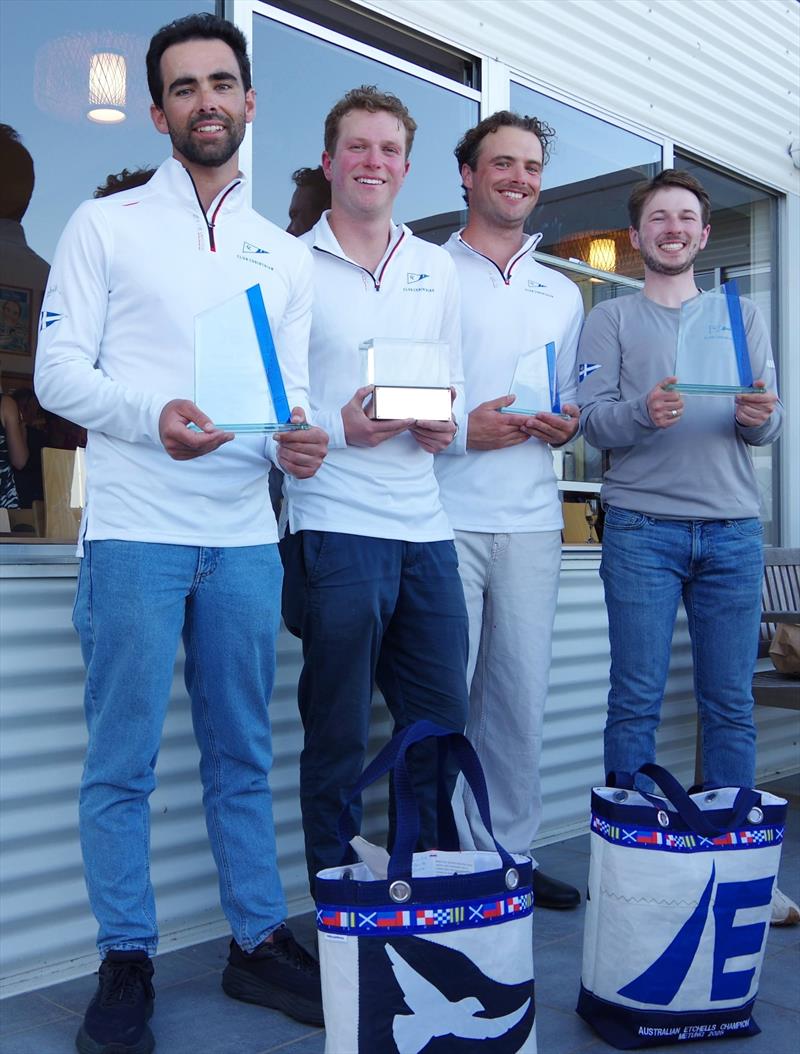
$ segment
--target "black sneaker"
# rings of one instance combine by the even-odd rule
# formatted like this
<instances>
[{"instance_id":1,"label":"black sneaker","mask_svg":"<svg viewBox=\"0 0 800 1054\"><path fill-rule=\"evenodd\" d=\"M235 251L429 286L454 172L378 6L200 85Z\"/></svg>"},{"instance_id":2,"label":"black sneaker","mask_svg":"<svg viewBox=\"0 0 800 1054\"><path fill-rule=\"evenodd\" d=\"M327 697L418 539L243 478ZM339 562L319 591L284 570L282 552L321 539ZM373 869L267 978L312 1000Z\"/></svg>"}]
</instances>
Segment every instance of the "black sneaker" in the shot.
<instances>
[{"instance_id":1,"label":"black sneaker","mask_svg":"<svg viewBox=\"0 0 800 1054\"><path fill-rule=\"evenodd\" d=\"M154 1038L147 1024L153 1013L154 990L152 985L153 965L146 953L137 951L110 951L100 967L98 988L89 1005L76 1039L76 1046L80 1054L150 1054L155 1048Z\"/></svg>"},{"instance_id":2,"label":"black sneaker","mask_svg":"<svg viewBox=\"0 0 800 1054\"><path fill-rule=\"evenodd\" d=\"M222 975L222 987L226 994L233 998L278 1010L303 1023L319 1026L324 1025L319 964L294 938L289 928L282 924L272 935L271 940L265 941L251 953L245 953L232 939L228 963Z\"/></svg>"}]
</instances>

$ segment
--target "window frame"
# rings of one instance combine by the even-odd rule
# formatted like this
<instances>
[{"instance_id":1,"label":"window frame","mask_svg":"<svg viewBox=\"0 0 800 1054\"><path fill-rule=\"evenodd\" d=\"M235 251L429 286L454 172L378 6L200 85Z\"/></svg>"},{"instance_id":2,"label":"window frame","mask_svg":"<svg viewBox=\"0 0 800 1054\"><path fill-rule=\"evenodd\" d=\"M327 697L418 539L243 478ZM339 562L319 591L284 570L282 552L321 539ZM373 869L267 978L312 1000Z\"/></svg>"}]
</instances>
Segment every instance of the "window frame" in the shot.
<instances>
[{"instance_id":1,"label":"window frame","mask_svg":"<svg viewBox=\"0 0 800 1054\"><path fill-rule=\"evenodd\" d=\"M240 28L246 37L253 67L258 60L254 52L253 37L254 21L256 17L264 17L360 56L369 58L438 87L444 88L478 104L480 114L484 112L484 91L470 87L368 44L315 23L274 6L263 0L227 0L225 6L226 16ZM252 173L253 155L253 128L248 126L239 154L241 170L248 176ZM252 205L252 180L248 179L247 188L248 201ZM482 56L475 55L475 59L480 68L483 64Z\"/></svg>"}]
</instances>

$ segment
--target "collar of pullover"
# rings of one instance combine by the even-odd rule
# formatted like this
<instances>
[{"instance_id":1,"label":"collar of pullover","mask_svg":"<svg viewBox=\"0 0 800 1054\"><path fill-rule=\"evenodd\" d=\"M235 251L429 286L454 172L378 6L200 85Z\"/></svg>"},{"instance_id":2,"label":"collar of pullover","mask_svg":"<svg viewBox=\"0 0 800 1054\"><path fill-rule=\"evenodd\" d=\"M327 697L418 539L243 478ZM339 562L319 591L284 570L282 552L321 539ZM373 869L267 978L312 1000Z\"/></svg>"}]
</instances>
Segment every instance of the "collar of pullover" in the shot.
<instances>
[{"instance_id":1,"label":"collar of pullover","mask_svg":"<svg viewBox=\"0 0 800 1054\"><path fill-rule=\"evenodd\" d=\"M329 211L325 211L321 216L318 222L304 238L310 246L335 256L352 264L366 271L367 269L347 255L340 245L329 224ZM390 260L405 241L412 236L412 231L404 225L390 222L390 235L386 251L375 269L374 276L382 276Z\"/></svg>"},{"instance_id":2,"label":"collar of pullover","mask_svg":"<svg viewBox=\"0 0 800 1054\"><path fill-rule=\"evenodd\" d=\"M512 269L525 255L534 251L541 240L542 234L536 233L526 237L520 249L511 257L503 271L488 257L463 239L463 229L451 235L447 245L453 247L458 247L459 251L476 256L484 260L492 267L499 271L506 283L510 280Z\"/></svg>"},{"instance_id":3,"label":"collar of pullover","mask_svg":"<svg viewBox=\"0 0 800 1054\"><path fill-rule=\"evenodd\" d=\"M202 209L194 183L187 169L175 157L170 157L161 164L147 185L152 191L165 193L177 198L193 209ZM247 181L240 171L236 178L218 192L205 215L207 220L212 217L216 218L216 214L221 207L224 211L243 206L245 198L244 189Z\"/></svg>"}]
</instances>

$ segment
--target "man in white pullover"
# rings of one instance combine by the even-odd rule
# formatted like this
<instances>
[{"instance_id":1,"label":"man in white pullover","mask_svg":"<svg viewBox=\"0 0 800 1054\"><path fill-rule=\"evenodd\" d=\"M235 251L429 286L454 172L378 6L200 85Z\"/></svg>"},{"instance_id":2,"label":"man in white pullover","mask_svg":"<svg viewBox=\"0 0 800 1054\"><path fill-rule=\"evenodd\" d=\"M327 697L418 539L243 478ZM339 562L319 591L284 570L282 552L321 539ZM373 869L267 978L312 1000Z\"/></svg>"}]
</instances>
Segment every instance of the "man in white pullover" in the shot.
<instances>
[{"instance_id":1,"label":"man in white pullover","mask_svg":"<svg viewBox=\"0 0 800 1054\"><path fill-rule=\"evenodd\" d=\"M173 153L145 186L80 206L59 242L43 307L35 383L42 405L88 428L88 497L79 545L81 561L74 619L87 669L85 703L89 737L80 797L80 832L90 902L99 924L100 980L75 1042L81 1054L149 1054L155 1043L147 1022L153 1010L152 962L158 938L149 868L149 796L155 785L155 766L179 639L183 636L208 831L219 873L221 901L234 933L222 987L232 996L281 1009L306 1022L322 1024L318 966L284 927L286 908L277 867L269 785L271 742L267 707L273 684L281 570L267 488L268 448L264 438L221 432L185 394L193 392L193 317L259 283L295 422L303 423L307 407L307 346L311 301L311 263L307 249L248 207L237 151L256 109L244 36L236 27L211 15L193 15L163 28L152 40L147 61L154 125L172 139ZM326 452L326 436L318 427L279 435L276 454L284 470L299 477L313 476ZM220 362L237 357L237 346L220 347Z\"/></svg>"},{"instance_id":2,"label":"man in white pullover","mask_svg":"<svg viewBox=\"0 0 800 1054\"><path fill-rule=\"evenodd\" d=\"M330 436L330 455L314 479L287 480L289 533L281 543L285 562L284 617L288 627L302 637L305 662L299 685L299 705L306 735L301 762L301 798L310 882L319 869L342 862L336 824L345 798L359 776L365 758L373 683L377 681L398 729L422 717L460 731L466 717L467 620L450 525L440 503L432 454L464 452L455 421L371 420L363 407L371 389L360 386L359 344L373 336L448 341L456 419L462 398L458 289L453 263L442 249L415 238L407 228L391 223L392 206L405 178L415 124L400 100L365 86L350 92L330 111L325 126L324 171L331 184L332 206L303 239L311 248L315 268L313 317L309 351L311 403L315 418ZM412 761L422 809L421 841L428 846L435 843L435 774L425 744Z\"/></svg>"},{"instance_id":3,"label":"man in white pullover","mask_svg":"<svg viewBox=\"0 0 800 1054\"><path fill-rule=\"evenodd\" d=\"M495 834L510 852L528 853L541 819L540 761L543 712L547 696L552 632L559 583L562 518L550 448L570 441L577 431L575 360L583 313L579 290L569 279L535 261L533 254L539 236L525 237L523 225L537 203L551 129L537 120L501 110L466 133L455 150L469 210L468 225L445 245L455 262L461 284L463 352L468 413L466 458L435 460L442 498L454 529L470 624L470 706L467 734L481 758L489 791ZM513 414L514 397L508 394L519 355L554 343L554 370L562 413ZM580 902L577 889L534 870L534 901L540 907L573 908ZM462 845L478 830L475 848L491 848L481 831L473 795L459 784L455 805Z\"/></svg>"}]
</instances>

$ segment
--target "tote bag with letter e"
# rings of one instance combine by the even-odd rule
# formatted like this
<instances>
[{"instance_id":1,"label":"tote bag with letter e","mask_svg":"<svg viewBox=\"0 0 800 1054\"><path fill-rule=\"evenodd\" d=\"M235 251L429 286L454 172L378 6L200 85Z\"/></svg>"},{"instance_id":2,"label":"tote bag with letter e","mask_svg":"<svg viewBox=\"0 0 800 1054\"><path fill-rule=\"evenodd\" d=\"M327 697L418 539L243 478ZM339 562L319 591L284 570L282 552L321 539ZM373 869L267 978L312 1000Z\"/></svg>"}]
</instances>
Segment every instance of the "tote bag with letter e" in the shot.
<instances>
[{"instance_id":1,"label":"tote bag with letter e","mask_svg":"<svg viewBox=\"0 0 800 1054\"><path fill-rule=\"evenodd\" d=\"M638 771L654 780L662 795L637 792L630 776L617 776L617 786L595 788L592 793L590 877L584 936L582 979L577 1011L609 1043L621 1050L696 1040L755 1035L760 1031L752 1017L769 925L771 892L778 870L786 816L786 801L766 792L733 787L688 794L666 770L648 763Z\"/></svg>"},{"instance_id":2,"label":"tote bag with letter e","mask_svg":"<svg viewBox=\"0 0 800 1054\"><path fill-rule=\"evenodd\" d=\"M449 752L471 788L486 830L492 834L486 786L477 756L465 737L423 720L398 733L367 768L349 800L390 770L394 778L396 833L392 854L361 842L362 862L323 870L316 878L316 902L327 1054L529 1054L536 1051L532 935L531 860L512 855L495 841L496 852L458 850L456 828L441 778L438 804L440 849L413 853L419 830L419 815L406 764L406 750L428 736L439 737L439 773ZM344 852L354 834L347 809L338 824Z\"/></svg>"}]
</instances>

